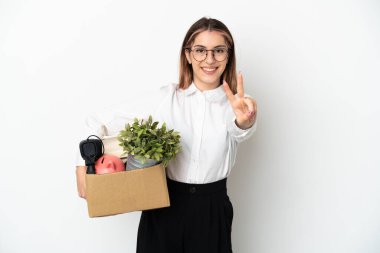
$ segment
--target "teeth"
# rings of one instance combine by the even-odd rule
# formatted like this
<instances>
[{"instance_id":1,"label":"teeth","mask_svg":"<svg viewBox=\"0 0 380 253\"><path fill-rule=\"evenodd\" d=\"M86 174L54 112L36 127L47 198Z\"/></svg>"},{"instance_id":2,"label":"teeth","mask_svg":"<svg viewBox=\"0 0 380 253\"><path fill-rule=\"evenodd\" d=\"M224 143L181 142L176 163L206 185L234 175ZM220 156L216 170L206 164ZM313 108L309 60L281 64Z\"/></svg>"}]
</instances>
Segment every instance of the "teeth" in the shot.
<instances>
[{"instance_id":1,"label":"teeth","mask_svg":"<svg viewBox=\"0 0 380 253\"><path fill-rule=\"evenodd\" d=\"M210 71L210 72L215 70L217 68L211 68L213 69L207 68L203 68L204 70L209 71Z\"/></svg>"}]
</instances>

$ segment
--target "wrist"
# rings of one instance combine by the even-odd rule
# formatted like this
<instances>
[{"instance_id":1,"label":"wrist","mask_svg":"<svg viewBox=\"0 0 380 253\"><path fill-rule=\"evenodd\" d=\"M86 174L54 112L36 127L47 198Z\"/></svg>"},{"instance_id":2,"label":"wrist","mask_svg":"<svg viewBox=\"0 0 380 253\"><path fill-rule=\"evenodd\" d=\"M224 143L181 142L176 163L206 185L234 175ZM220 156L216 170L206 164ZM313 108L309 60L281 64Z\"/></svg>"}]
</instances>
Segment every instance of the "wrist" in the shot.
<instances>
[{"instance_id":1,"label":"wrist","mask_svg":"<svg viewBox=\"0 0 380 253\"><path fill-rule=\"evenodd\" d=\"M253 126L253 124L240 124L235 118L235 122L236 126L243 130L249 129L249 128Z\"/></svg>"}]
</instances>

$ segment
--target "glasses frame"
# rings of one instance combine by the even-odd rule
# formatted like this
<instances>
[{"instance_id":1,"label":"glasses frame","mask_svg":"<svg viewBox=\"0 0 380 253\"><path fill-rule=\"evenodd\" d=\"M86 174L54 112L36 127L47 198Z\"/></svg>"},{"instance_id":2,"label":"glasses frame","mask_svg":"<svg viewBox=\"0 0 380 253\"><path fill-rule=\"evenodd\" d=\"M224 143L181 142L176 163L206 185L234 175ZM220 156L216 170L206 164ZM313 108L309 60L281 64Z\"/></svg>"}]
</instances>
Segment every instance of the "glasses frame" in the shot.
<instances>
[{"instance_id":1,"label":"glasses frame","mask_svg":"<svg viewBox=\"0 0 380 253\"><path fill-rule=\"evenodd\" d=\"M208 53L208 51L212 51L212 56L215 61L220 62L224 61L225 60L229 57L230 48L224 48L224 47L222 48L227 50L227 52L226 56L223 60L219 61L215 58L215 54L214 50L222 49L220 48L216 48L209 50L208 50L205 48L199 48L205 50L206 52L205 58L204 59L200 61L195 58L194 54L193 52L193 57L196 61L201 62L207 59ZM196 49L188 48L184 48L190 51L191 52L192 52Z\"/></svg>"}]
</instances>

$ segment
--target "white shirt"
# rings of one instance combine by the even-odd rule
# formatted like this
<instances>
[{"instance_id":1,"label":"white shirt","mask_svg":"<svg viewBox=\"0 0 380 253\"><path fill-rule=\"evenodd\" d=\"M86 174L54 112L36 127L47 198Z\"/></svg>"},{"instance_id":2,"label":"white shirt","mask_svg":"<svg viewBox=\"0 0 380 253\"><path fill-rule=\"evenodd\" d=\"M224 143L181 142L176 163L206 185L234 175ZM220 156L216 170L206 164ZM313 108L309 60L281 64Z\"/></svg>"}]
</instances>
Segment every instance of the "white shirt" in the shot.
<instances>
[{"instance_id":1,"label":"white shirt","mask_svg":"<svg viewBox=\"0 0 380 253\"><path fill-rule=\"evenodd\" d=\"M244 130L239 128L235 122L236 117L224 91L222 85L211 90L200 91L193 82L186 90L179 89L177 84L171 84L163 86L156 92L145 94L143 99L126 101L124 105L110 107L102 114L101 112L87 118L86 124L89 129L83 139L87 138L90 134L96 134L100 137L107 135L118 135L119 131L123 129L126 123L133 122L134 117L147 119L151 114L154 121L158 121L160 126L164 121L168 129L173 129L179 132L181 137L181 150L174 159L169 162L167 169L167 177L180 182L201 184L213 182L228 177L234 164L239 143L248 139L255 131L257 127L257 120L251 128ZM85 164L78 151L76 166Z\"/></svg>"}]
</instances>

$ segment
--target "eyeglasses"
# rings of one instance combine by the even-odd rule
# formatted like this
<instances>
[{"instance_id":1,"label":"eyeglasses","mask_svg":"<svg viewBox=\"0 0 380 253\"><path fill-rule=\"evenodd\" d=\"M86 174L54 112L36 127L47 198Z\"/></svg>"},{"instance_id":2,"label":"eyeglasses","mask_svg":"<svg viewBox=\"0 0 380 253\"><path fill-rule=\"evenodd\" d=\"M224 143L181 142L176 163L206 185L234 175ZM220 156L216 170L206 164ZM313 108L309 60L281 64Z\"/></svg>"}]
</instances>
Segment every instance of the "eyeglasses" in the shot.
<instances>
[{"instance_id":1,"label":"eyeglasses","mask_svg":"<svg viewBox=\"0 0 380 253\"><path fill-rule=\"evenodd\" d=\"M216 61L223 61L227 58L228 54L228 48L215 48L211 50L207 50L204 48L195 48L193 49L189 48L185 48L187 49L192 52L193 52L193 55L194 59L200 62L204 61L207 57L208 53L208 51L212 51L213 52L213 56Z\"/></svg>"}]
</instances>

